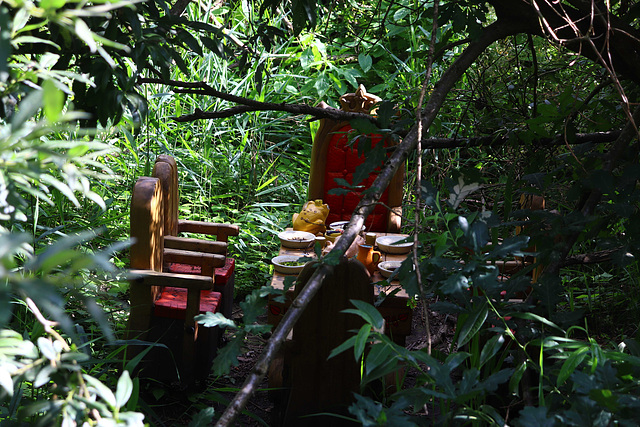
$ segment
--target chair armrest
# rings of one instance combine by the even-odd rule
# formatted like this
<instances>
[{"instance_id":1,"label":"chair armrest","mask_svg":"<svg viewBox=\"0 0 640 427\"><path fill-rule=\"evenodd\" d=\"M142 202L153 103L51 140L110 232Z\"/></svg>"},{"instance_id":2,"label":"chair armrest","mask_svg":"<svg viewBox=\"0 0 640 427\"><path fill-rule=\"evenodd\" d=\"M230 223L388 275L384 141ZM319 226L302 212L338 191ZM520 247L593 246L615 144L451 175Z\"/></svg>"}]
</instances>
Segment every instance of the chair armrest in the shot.
<instances>
[{"instance_id":1,"label":"chair armrest","mask_svg":"<svg viewBox=\"0 0 640 427\"><path fill-rule=\"evenodd\" d=\"M187 298L187 303L185 317L185 326L190 327L197 328L194 318L198 313L200 305L200 291L213 289L214 276L202 276L178 274L157 272L152 270L130 270L130 274L134 276L129 279L132 284L145 285L145 287L158 286L166 286L184 288L188 289ZM136 323L131 326L134 331L141 331L140 326L145 324L140 319L142 312L136 316ZM151 314L150 305L146 307L147 317L146 322L147 324Z\"/></svg>"},{"instance_id":2,"label":"chair armrest","mask_svg":"<svg viewBox=\"0 0 640 427\"><path fill-rule=\"evenodd\" d=\"M207 253L214 254L218 254L227 255L228 243L219 241L204 240L198 239L177 237L175 236L164 236L164 246L165 248Z\"/></svg>"},{"instance_id":3,"label":"chair armrest","mask_svg":"<svg viewBox=\"0 0 640 427\"><path fill-rule=\"evenodd\" d=\"M164 262L172 262L193 265L201 267L202 271L202 275L213 277L214 268L219 267L224 267L226 259L225 255L203 253L201 252L196 252L174 249L164 249L163 254Z\"/></svg>"},{"instance_id":4,"label":"chair armrest","mask_svg":"<svg viewBox=\"0 0 640 427\"><path fill-rule=\"evenodd\" d=\"M237 225L212 223L199 221L183 220L178 220L178 232L190 232L217 236L217 241L228 242L228 236L239 236L239 228Z\"/></svg>"},{"instance_id":5,"label":"chair armrest","mask_svg":"<svg viewBox=\"0 0 640 427\"><path fill-rule=\"evenodd\" d=\"M213 288L213 278L208 276L203 276L158 272L151 270L143 270L133 269L129 271L130 277L130 283L148 286L166 286L198 290L208 290Z\"/></svg>"}]
</instances>

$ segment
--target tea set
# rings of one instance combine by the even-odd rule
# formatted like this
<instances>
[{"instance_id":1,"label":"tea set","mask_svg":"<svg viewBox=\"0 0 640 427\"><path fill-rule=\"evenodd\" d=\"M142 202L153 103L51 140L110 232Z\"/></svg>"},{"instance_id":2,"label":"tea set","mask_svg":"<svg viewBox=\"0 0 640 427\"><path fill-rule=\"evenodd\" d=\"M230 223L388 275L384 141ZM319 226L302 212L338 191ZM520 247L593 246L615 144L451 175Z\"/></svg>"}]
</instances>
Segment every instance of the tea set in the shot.
<instances>
[{"instance_id":1,"label":"tea set","mask_svg":"<svg viewBox=\"0 0 640 427\"><path fill-rule=\"evenodd\" d=\"M329 206L319 199L309 201L304 204L301 212L292 216L293 229L279 233L279 237L283 246L291 248L307 248L318 243L322 249L323 254L329 252L335 243L341 236L349 221L340 221L332 223L327 227L325 222L329 214ZM377 233L365 233L365 226L345 254L349 258L355 258L362 263L371 275L376 271L383 258L382 252L374 249L375 246L387 253L406 253L410 251L412 243L402 241L406 240L407 236L398 235L377 237ZM386 267L392 270L381 269L381 273L388 278L387 272L391 273L399 265L395 263Z\"/></svg>"}]
</instances>

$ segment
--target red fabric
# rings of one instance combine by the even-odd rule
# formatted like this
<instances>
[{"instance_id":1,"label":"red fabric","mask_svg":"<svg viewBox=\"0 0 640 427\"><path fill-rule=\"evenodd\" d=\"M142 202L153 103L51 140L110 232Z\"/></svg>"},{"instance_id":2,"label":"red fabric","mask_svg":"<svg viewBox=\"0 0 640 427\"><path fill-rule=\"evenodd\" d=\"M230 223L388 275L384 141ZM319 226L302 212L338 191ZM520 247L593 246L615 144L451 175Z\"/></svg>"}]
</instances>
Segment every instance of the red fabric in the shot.
<instances>
[{"instance_id":1,"label":"red fabric","mask_svg":"<svg viewBox=\"0 0 640 427\"><path fill-rule=\"evenodd\" d=\"M165 287L155 304L154 311L155 316L175 319L184 320L186 311L188 290L184 288ZM209 312L216 313L221 299L221 293L208 290L202 290L200 296L200 304L199 313L202 314Z\"/></svg>"},{"instance_id":2,"label":"red fabric","mask_svg":"<svg viewBox=\"0 0 640 427\"><path fill-rule=\"evenodd\" d=\"M228 281L233 274L235 267L235 259L226 257L225 266L214 269L215 277L215 285L223 285ZM168 266L168 271L172 273L201 275L201 267L187 264L175 263L170 263Z\"/></svg>"},{"instance_id":3,"label":"red fabric","mask_svg":"<svg viewBox=\"0 0 640 427\"><path fill-rule=\"evenodd\" d=\"M353 174L357 166L364 162L364 156L359 156L357 150L357 143L353 145L355 149L348 146L350 137L348 132L352 129L348 124L336 132L332 137L329 143L324 181L324 188L323 201L329 205L330 209L326 224L338 221L349 220L352 213L359 202L361 197L360 193L369 188L377 176L377 172L373 172L369 177L358 185L363 185L362 189L355 190L343 195L333 195L327 194L332 188L342 188L336 184L335 178L344 178L348 183L353 183ZM384 232L387 228L388 212L385 206L377 205L374 210L368 217L365 224L367 230ZM378 135L371 135L373 147L383 139ZM386 204L388 199L388 190L385 190L379 202Z\"/></svg>"}]
</instances>

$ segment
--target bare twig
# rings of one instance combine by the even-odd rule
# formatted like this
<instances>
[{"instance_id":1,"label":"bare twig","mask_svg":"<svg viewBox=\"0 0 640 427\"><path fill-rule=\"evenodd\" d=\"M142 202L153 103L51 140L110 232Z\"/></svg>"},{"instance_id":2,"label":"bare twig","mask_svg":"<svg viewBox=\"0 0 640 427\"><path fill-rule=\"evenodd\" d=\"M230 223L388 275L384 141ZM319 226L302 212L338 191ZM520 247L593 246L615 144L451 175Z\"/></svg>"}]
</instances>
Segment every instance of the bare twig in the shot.
<instances>
[{"instance_id":1,"label":"bare twig","mask_svg":"<svg viewBox=\"0 0 640 427\"><path fill-rule=\"evenodd\" d=\"M430 80L435 50L435 46L438 24L437 20L438 16L438 0L434 1L433 22L431 36L430 47L428 59L426 73L420 94L416 111L417 125L417 160L416 185L415 196L416 200L415 215L415 221L416 227L420 222L421 198L422 188L421 181L422 167L422 139L423 135L422 118L422 109L427 87ZM416 275L417 283L420 294L420 298L423 302L425 328L427 343L427 351L430 356L432 349L432 340L430 326L428 305L423 290L422 283L422 277L418 257L419 233L415 232L414 237L413 264Z\"/></svg>"}]
</instances>

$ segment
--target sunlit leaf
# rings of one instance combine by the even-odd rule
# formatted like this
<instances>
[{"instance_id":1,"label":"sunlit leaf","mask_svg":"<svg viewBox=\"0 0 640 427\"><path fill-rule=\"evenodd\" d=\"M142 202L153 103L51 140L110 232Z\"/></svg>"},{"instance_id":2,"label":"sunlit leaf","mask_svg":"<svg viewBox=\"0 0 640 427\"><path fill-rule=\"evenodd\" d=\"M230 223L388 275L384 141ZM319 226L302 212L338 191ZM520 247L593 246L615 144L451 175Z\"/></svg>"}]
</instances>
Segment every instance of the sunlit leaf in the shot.
<instances>
[{"instance_id":1,"label":"sunlit leaf","mask_svg":"<svg viewBox=\"0 0 640 427\"><path fill-rule=\"evenodd\" d=\"M2 387L10 397L11 396L13 395L13 382L10 374L5 368L5 366L0 365L0 387Z\"/></svg>"},{"instance_id":2,"label":"sunlit leaf","mask_svg":"<svg viewBox=\"0 0 640 427\"><path fill-rule=\"evenodd\" d=\"M75 23L75 30L78 37L86 43L92 53L95 53L97 50L97 45L94 39L94 35L90 29L85 22L81 19L77 19Z\"/></svg>"},{"instance_id":3,"label":"sunlit leaf","mask_svg":"<svg viewBox=\"0 0 640 427\"><path fill-rule=\"evenodd\" d=\"M369 55L364 53L360 53L362 54L359 54L358 59L359 64L364 72L366 73L367 72L371 69L372 65L372 57Z\"/></svg>"},{"instance_id":4,"label":"sunlit leaf","mask_svg":"<svg viewBox=\"0 0 640 427\"><path fill-rule=\"evenodd\" d=\"M233 320L225 318L222 313L216 313L207 312L207 313L198 315L193 318L197 323L201 324L206 327L214 327L219 326L225 328L225 327L236 328L235 322Z\"/></svg>"},{"instance_id":5,"label":"sunlit leaf","mask_svg":"<svg viewBox=\"0 0 640 427\"><path fill-rule=\"evenodd\" d=\"M116 404L114 405L118 408L123 407L130 398L133 391L133 383L127 370L125 370L120 377L117 384L115 396Z\"/></svg>"},{"instance_id":6,"label":"sunlit leaf","mask_svg":"<svg viewBox=\"0 0 640 427\"><path fill-rule=\"evenodd\" d=\"M457 209L461 202L470 194L476 191L482 187L482 185L476 182L468 184L464 183L464 179L461 175L458 179L458 183L454 186L452 190L448 201L453 209Z\"/></svg>"},{"instance_id":7,"label":"sunlit leaf","mask_svg":"<svg viewBox=\"0 0 640 427\"><path fill-rule=\"evenodd\" d=\"M83 377L88 384L95 389L96 393L106 402L109 407L113 409L116 408L116 398L112 391L105 385L97 379L84 373Z\"/></svg>"}]
</instances>

